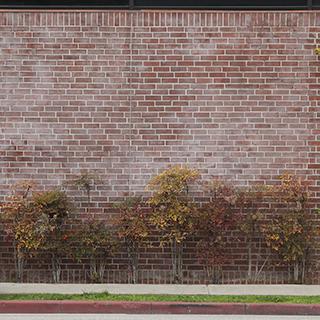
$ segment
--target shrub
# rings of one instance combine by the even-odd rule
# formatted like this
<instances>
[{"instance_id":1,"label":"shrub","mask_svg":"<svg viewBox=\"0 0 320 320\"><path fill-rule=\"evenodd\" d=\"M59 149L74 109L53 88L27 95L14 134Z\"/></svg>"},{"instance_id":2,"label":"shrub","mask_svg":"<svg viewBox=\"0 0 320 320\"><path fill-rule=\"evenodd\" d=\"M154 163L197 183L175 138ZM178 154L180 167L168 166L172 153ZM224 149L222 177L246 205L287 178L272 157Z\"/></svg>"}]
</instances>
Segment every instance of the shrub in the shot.
<instances>
[{"instance_id":1,"label":"shrub","mask_svg":"<svg viewBox=\"0 0 320 320\"><path fill-rule=\"evenodd\" d=\"M123 242L127 250L129 261L129 282L136 283L137 281L137 275L140 247L147 245L147 239L149 235L149 228L146 214L143 210L144 205L140 198L129 198L115 207L119 209L119 214L114 221L114 222L119 240Z\"/></svg>"},{"instance_id":2,"label":"shrub","mask_svg":"<svg viewBox=\"0 0 320 320\"><path fill-rule=\"evenodd\" d=\"M154 192L148 202L152 209L151 222L158 230L162 232L162 239L161 244L167 243L170 244L172 253L172 266L175 283L180 283L182 280L182 255L183 245L187 237L193 232L193 227L194 203L188 197L189 184L193 182L199 178L199 171L186 167L174 166L154 177L149 181L148 189Z\"/></svg>"},{"instance_id":3,"label":"shrub","mask_svg":"<svg viewBox=\"0 0 320 320\"><path fill-rule=\"evenodd\" d=\"M262 253L262 248L264 241L263 235L261 234L263 218L263 214L261 211L263 206L267 200L267 188L261 184L247 188L243 188L240 192L239 197L239 208L242 212L242 219L239 220L239 225L240 231L244 234L247 247L248 265L247 278L249 282L255 283L258 279L265 266L269 259L270 254L264 255Z\"/></svg>"},{"instance_id":4,"label":"shrub","mask_svg":"<svg viewBox=\"0 0 320 320\"><path fill-rule=\"evenodd\" d=\"M67 242L66 223L69 214L72 209L72 205L64 192L56 189L56 190L47 191L34 194L32 198L33 203L40 208L41 212L46 218L46 235L40 249L50 256L52 270L52 274L54 282L60 282L61 272L61 266L62 260L68 253L70 249Z\"/></svg>"},{"instance_id":5,"label":"shrub","mask_svg":"<svg viewBox=\"0 0 320 320\"><path fill-rule=\"evenodd\" d=\"M13 186L12 193L8 198L6 202L1 205L2 218L5 220L5 230L8 236L12 238L14 250L14 258L17 281L22 281L24 267L26 259L33 256L44 245L48 229L48 222L39 205L33 202L31 194L32 194L33 183L25 181L17 184Z\"/></svg>"},{"instance_id":6,"label":"shrub","mask_svg":"<svg viewBox=\"0 0 320 320\"><path fill-rule=\"evenodd\" d=\"M107 261L113 254L115 249L115 243L109 225L108 227L104 221L96 221L92 219L84 220L73 236L73 240L76 244L78 248L75 255L79 261L89 260L89 277L92 282L103 282Z\"/></svg>"},{"instance_id":7,"label":"shrub","mask_svg":"<svg viewBox=\"0 0 320 320\"><path fill-rule=\"evenodd\" d=\"M220 273L220 269L225 260L226 236L228 230L236 224L237 219L234 211L238 198L235 188L219 180L215 180L208 184L206 189L209 193L210 201L200 209L198 210L195 222L195 234L199 239L197 245L197 253L199 261L203 264L209 279L214 283L219 282Z\"/></svg>"},{"instance_id":8,"label":"shrub","mask_svg":"<svg viewBox=\"0 0 320 320\"><path fill-rule=\"evenodd\" d=\"M87 198L88 205L90 202L90 194L93 189L97 178L96 175L86 171L84 171L72 181L68 181L67 184L76 186L77 187L84 191L85 191Z\"/></svg>"},{"instance_id":9,"label":"shrub","mask_svg":"<svg viewBox=\"0 0 320 320\"><path fill-rule=\"evenodd\" d=\"M57 223L61 224L69 214L71 209L71 205L65 192L55 189L57 190L45 191L47 192L37 193L33 194L33 199L32 199L35 204L41 208L43 214L45 214L48 218Z\"/></svg>"},{"instance_id":10,"label":"shrub","mask_svg":"<svg viewBox=\"0 0 320 320\"><path fill-rule=\"evenodd\" d=\"M66 196L63 192L56 190L39 193L32 193L32 184L28 182L23 182L14 187L12 196L2 206L2 211L8 222L7 227L8 234L13 238L15 264L18 281L22 279L23 270L26 259L44 251L50 254L53 268L54 281L59 281L59 261L61 253L66 247L65 242L62 241L62 225L69 209L69 204Z\"/></svg>"},{"instance_id":11,"label":"shrub","mask_svg":"<svg viewBox=\"0 0 320 320\"><path fill-rule=\"evenodd\" d=\"M312 224L310 220L308 208L307 209L308 194L305 186L300 179L290 174L285 174L280 176L281 184L270 187L270 191L274 200L280 204L284 208L279 211L271 223L265 224L262 229L268 246L279 255L283 262L287 264L293 268L293 278L294 282L304 282L305 278L306 263L308 256L308 252L312 244L313 232Z\"/></svg>"}]
</instances>

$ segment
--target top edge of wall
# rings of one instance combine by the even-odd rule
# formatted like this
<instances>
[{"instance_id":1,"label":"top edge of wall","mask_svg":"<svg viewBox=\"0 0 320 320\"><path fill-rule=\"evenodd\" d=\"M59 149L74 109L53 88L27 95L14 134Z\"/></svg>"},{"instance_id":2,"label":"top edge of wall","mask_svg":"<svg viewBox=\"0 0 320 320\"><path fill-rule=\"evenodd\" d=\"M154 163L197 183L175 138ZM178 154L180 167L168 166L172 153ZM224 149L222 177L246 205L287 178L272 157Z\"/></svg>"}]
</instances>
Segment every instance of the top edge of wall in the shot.
<instances>
[{"instance_id":1,"label":"top edge of wall","mask_svg":"<svg viewBox=\"0 0 320 320\"><path fill-rule=\"evenodd\" d=\"M57 27L66 26L72 27L81 26L89 26L93 27L102 26L109 26L128 27L132 26L139 27L157 26L188 27L232 26L293 26L320 26L320 10L312 11L216 11L164 10L141 10L137 11L123 10L11 10L3 10L0 10L0 26L22 26L20 27L33 26Z\"/></svg>"}]
</instances>

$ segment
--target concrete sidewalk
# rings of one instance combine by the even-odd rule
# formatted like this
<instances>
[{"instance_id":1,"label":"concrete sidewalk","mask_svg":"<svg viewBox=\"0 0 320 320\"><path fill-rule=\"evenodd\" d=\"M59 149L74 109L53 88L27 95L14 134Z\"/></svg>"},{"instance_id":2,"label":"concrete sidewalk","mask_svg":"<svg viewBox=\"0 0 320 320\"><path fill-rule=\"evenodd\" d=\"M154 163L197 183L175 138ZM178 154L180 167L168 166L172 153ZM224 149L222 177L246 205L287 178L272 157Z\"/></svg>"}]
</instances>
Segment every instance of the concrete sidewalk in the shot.
<instances>
[{"instance_id":1,"label":"concrete sidewalk","mask_svg":"<svg viewBox=\"0 0 320 320\"><path fill-rule=\"evenodd\" d=\"M189 295L278 295L309 296L320 295L320 285L164 285L122 284L46 284L14 283L0 283L0 294L39 293L53 293L70 294L93 293L98 293L107 292L111 294L166 294Z\"/></svg>"},{"instance_id":2,"label":"concrete sidewalk","mask_svg":"<svg viewBox=\"0 0 320 320\"><path fill-rule=\"evenodd\" d=\"M199 303L177 302L140 302L118 301L34 301L0 301L0 314L17 313L29 313L33 314L42 313L63 314L64 313L116 314L212 314L273 315L307 315L311 316L320 315L320 304L278 304L268 303L264 304L236 303ZM173 294L206 295L320 295L320 286L316 285L207 285L153 285L107 284L32 284L0 283L0 294L35 293L59 293L66 294L107 292L114 294Z\"/></svg>"}]
</instances>

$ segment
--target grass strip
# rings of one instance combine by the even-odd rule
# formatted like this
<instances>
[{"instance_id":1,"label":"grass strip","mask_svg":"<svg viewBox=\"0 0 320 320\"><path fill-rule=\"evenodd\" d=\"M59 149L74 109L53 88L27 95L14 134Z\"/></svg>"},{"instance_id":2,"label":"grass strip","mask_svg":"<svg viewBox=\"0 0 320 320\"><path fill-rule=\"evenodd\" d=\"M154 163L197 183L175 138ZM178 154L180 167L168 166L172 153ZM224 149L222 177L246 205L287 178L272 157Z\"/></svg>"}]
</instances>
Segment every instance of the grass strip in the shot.
<instances>
[{"instance_id":1,"label":"grass strip","mask_svg":"<svg viewBox=\"0 0 320 320\"><path fill-rule=\"evenodd\" d=\"M0 294L0 300L71 300L102 301L141 301L148 302L146 301L155 302L187 302L208 303L212 302L223 303L279 303L312 304L320 304L320 296L275 296L235 295L129 295L119 294L97 293L86 293L82 294Z\"/></svg>"}]
</instances>

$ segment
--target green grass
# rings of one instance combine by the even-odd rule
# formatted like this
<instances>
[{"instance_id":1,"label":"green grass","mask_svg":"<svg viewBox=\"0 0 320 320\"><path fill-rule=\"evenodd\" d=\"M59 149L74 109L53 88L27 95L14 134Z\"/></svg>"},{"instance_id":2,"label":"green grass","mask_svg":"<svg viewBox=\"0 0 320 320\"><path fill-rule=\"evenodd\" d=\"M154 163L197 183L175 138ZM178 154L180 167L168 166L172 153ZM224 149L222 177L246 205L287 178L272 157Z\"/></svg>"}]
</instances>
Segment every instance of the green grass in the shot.
<instances>
[{"instance_id":1,"label":"green grass","mask_svg":"<svg viewBox=\"0 0 320 320\"><path fill-rule=\"evenodd\" d=\"M103 301L142 301L163 302L167 301L172 302L201 302L208 303L206 302L243 303L287 303L310 304L320 304L320 296L258 296L248 295L242 296L238 295L221 295L217 296L201 295L119 295L105 293L89 294L83 293L85 294L75 294L71 295L59 294L0 294L0 300L80 300Z\"/></svg>"}]
</instances>

